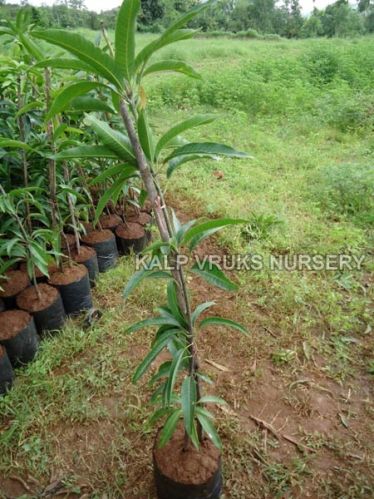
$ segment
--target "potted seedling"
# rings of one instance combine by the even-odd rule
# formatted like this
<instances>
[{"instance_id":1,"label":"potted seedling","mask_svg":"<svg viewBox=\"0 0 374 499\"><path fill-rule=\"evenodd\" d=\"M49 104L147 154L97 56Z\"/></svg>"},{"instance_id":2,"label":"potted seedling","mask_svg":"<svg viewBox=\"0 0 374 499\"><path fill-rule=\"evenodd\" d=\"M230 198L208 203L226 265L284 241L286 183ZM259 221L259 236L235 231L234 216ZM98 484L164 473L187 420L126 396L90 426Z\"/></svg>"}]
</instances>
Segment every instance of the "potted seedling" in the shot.
<instances>
[{"instance_id":1,"label":"potted seedling","mask_svg":"<svg viewBox=\"0 0 374 499\"><path fill-rule=\"evenodd\" d=\"M12 386L14 378L14 372L9 358L6 350L4 346L0 345L0 396L5 395ZM11 260L5 261L0 257L0 292L3 288L1 286L3 280L6 280L5 274L9 267L14 262ZM0 316L1 318L1 313L5 311L5 304L0 297Z\"/></svg>"},{"instance_id":2,"label":"potted seedling","mask_svg":"<svg viewBox=\"0 0 374 499\"><path fill-rule=\"evenodd\" d=\"M212 121L212 116L197 116L177 124L157 140L154 136L147 118L142 80L152 73L162 71L177 71L192 77L199 77L189 65L179 61L164 60L153 63L149 60L159 49L177 41L191 38L195 31L182 28L206 6L196 8L171 25L162 35L136 53L135 46L136 19L140 8L140 0L124 0L118 14L113 57L78 34L61 30L34 31L33 35L65 49L83 64L90 67L92 77L100 79L113 96L113 103L124 125L117 124L116 129L92 114L86 115L85 124L94 131L100 141L99 145L86 144L60 152L56 159L65 160L76 158L103 157L117 160L124 173L129 167L137 169L150 204L161 239L149 248L153 259L162 254L167 256L170 272L154 269L153 264L141 274L136 274L126 289L126 295L143 276L165 277L169 280L167 288L168 304L158 308L159 315L130 327L132 332L148 326L157 326L158 330L150 351L135 372L134 381L140 379L163 349L169 349L171 358L155 376L162 381L152 399L161 404L153 419L159 421L164 417L164 423L156 438L153 456L158 497L167 499L186 498L217 498L221 490L221 484L219 439L206 405L221 402L216 398L202 393L201 382L205 376L200 372L195 339L196 327L227 325L244 333L244 328L233 321L212 317L199 321L199 315L212 304L205 302L192 311L183 268L178 264L182 247L196 248L201 241L223 227L244 222L230 219L220 219L197 224L194 220L182 225L167 207L158 175L166 164L169 178L176 169L189 161L220 156L239 158L248 156L225 145L208 142L179 144L175 139L186 130ZM234 289L233 285L216 265L193 270L211 283ZM122 183L119 179L113 182L112 191L107 199L114 198ZM73 91L68 85L64 89L66 100ZM189 466L192 471L187 477L184 472ZM210 466L201 466L207 459Z\"/></svg>"},{"instance_id":3,"label":"potted seedling","mask_svg":"<svg viewBox=\"0 0 374 499\"><path fill-rule=\"evenodd\" d=\"M0 253L10 258L19 258L26 262L26 273L21 270L8 272L10 279L5 285L5 289L13 288L13 297L14 301L11 305L16 305L21 309L33 316L37 330L40 334L47 331L52 331L60 329L64 323L65 313L60 294L57 289L45 283L38 282L37 271L42 275L49 277L49 265L52 260L53 250L47 248L53 248L53 244L56 234L49 229L39 228L29 230L25 222L25 218L21 218L22 211L21 206L27 197L29 210L24 216L30 217L31 226L34 218L40 219L46 216L41 212L42 208L28 188L23 188L6 193L0 185L1 198L0 203L0 212L6 215L12 223L8 223L7 232L7 237L0 247ZM24 279L22 289L14 289L15 285ZM35 211L35 207L39 207L39 212ZM31 280L33 285L29 286Z\"/></svg>"}]
</instances>

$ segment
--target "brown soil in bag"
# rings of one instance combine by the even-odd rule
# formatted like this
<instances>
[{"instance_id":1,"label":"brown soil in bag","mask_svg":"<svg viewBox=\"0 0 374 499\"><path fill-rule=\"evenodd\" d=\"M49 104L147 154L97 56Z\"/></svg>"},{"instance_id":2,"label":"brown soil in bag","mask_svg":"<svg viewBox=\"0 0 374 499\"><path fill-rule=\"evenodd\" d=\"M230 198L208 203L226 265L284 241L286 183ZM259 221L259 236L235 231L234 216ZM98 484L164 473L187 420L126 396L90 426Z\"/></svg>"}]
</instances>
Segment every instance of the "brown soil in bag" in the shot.
<instances>
[{"instance_id":1,"label":"brown soil in bag","mask_svg":"<svg viewBox=\"0 0 374 499\"><path fill-rule=\"evenodd\" d=\"M73 234L66 234L61 236L61 247L63 250L67 250L68 246L71 249L76 247L76 242L75 235Z\"/></svg>"},{"instance_id":2,"label":"brown soil in bag","mask_svg":"<svg viewBox=\"0 0 374 499\"><path fill-rule=\"evenodd\" d=\"M84 265L78 264L80 265L75 265L71 267L66 267L63 272L57 272L52 275L49 281L50 284L55 286L71 284L72 283L80 280L88 273L87 269Z\"/></svg>"},{"instance_id":3,"label":"brown soil in bag","mask_svg":"<svg viewBox=\"0 0 374 499\"><path fill-rule=\"evenodd\" d=\"M9 279L1 279L0 284L1 288L3 288L0 292L0 297L9 297L14 296L31 284L27 273L20 270L8 270L4 275Z\"/></svg>"},{"instance_id":4,"label":"brown soil in bag","mask_svg":"<svg viewBox=\"0 0 374 499\"><path fill-rule=\"evenodd\" d=\"M101 242L106 241L113 238L113 234L110 230L106 229L105 230L99 231L93 231L88 234L82 238L82 242L86 243L87 244L93 244Z\"/></svg>"},{"instance_id":5,"label":"brown soil in bag","mask_svg":"<svg viewBox=\"0 0 374 499\"><path fill-rule=\"evenodd\" d=\"M92 248L88 246L81 246L80 248L80 252L74 252L72 256L72 258L75 262L79 263L83 263L92 258L96 253L96 251Z\"/></svg>"},{"instance_id":6,"label":"brown soil in bag","mask_svg":"<svg viewBox=\"0 0 374 499\"><path fill-rule=\"evenodd\" d=\"M141 213L137 216L132 216L127 219L128 222L137 223L144 226L150 223L152 219L151 215L150 215L146 212L139 212Z\"/></svg>"},{"instance_id":7,"label":"brown soil in bag","mask_svg":"<svg viewBox=\"0 0 374 499\"><path fill-rule=\"evenodd\" d=\"M20 293L17 297L17 306L20 308L29 312L37 312L43 310L47 308L55 302L57 298L59 293L57 289L47 284L43 283L38 285L38 290L40 295L40 299L35 286L29 287Z\"/></svg>"},{"instance_id":8,"label":"brown soil in bag","mask_svg":"<svg viewBox=\"0 0 374 499\"><path fill-rule=\"evenodd\" d=\"M95 231L93 224L90 222L83 222L82 224L86 232L86 234L87 234L93 231L94 229Z\"/></svg>"},{"instance_id":9,"label":"brown soil in bag","mask_svg":"<svg viewBox=\"0 0 374 499\"><path fill-rule=\"evenodd\" d=\"M124 224L119 225L116 229L116 235L121 238L129 240L139 239L145 235L145 233L143 227L137 223L130 222L127 224L128 225Z\"/></svg>"},{"instance_id":10,"label":"brown soil in bag","mask_svg":"<svg viewBox=\"0 0 374 499\"><path fill-rule=\"evenodd\" d=\"M184 428L178 427L170 441L163 447L154 449L154 457L158 467L161 472L170 479L180 483L191 485L197 485L202 484L209 480L217 470L220 456L220 452L209 439L205 439L198 450L193 446L185 451L183 450L184 444Z\"/></svg>"},{"instance_id":11,"label":"brown soil in bag","mask_svg":"<svg viewBox=\"0 0 374 499\"><path fill-rule=\"evenodd\" d=\"M30 314L22 310L11 310L0 313L0 341L9 339L15 336L25 328L29 324L32 319Z\"/></svg>"},{"instance_id":12,"label":"brown soil in bag","mask_svg":"<svg viewBox=\"0 0 374 499\"><path fill-rule=\"evenodd\" d=\"M113 229L117 227L118 225L122 223L122 221L121 217L115 214L112 214L108 215L102 215L100 218L100 222L103 229Z\"/></svg>"}]
</instances>

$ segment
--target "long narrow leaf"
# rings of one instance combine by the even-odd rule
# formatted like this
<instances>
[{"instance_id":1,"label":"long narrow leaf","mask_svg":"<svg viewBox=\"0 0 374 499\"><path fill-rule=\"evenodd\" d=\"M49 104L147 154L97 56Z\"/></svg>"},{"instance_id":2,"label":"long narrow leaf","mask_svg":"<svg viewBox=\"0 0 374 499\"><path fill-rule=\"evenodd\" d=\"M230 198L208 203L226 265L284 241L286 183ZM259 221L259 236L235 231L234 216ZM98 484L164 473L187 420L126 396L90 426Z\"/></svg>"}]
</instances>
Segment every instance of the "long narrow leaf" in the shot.
<instances>
[{"instance_id":1,"label":"long narrow leaf","mask_svg":"<svg viewBox=\"0 0 374 499\"><path fill-rule=\"evenodd\" d=\"M117 154L113 152L110 148L105 146L89 145L82 145L61 151L52 157L57 160L64 160L86 158L99 158L118 159Z\"/></svg>"},{"instance_id":2,"label":"long narrow leaf","mask_svg":"<svg viewBox=\"0 0 374 499\"><path fill-rule=\"evenodd\" d=\"M196 32L195 30L187 29L178 29L177 31L170 33L171 32L166 32L157 39L151 42L143 48L135 58L135 71L144 66L149 59L155 52L164 47L170 44L180 41L188 39L193 37Z\"/></svg>"},{"instance_id":3,"label":"long narrow leaf","mask_svg":"<svg viewBox=\"0 0 374 499\"><path fill-rule=\"evenodd\" d=\"M196 415L204 430L217 448L221 449L222 448L222 444L217 432L212 422L211 418L207 416L207 412L200 408L196 408Z\"/></svg>"},{"instance_id":4,"label":"long narrow leaf","mask_svg":"<svg viewBox=\"0 0 374 499\"><path fill-rule=\"evenodd\" d=\"M193 325L197 322L196 321L204 311L213 306L217 303L213 301L209 301L198 305L195 309L191 317L192 323Z\"/></svg>"},{"instance_id":5,"label":"long narrow leaf","mask_svg":"<svg viewBox=\"0 0 374 499\"><path fill-rule=\"evenodd\" d=\"M158 444L159 449L160 448L166 445L173 435L179 420L182 416L182 412L179 408L170 415L160 433Z\"/></svg>"},{"instance_id":6,"label":"long narrow leaf","mask_svg":"<svg viewBox=\"0 0 374 499\"><path fill-rule=\"evenodd\" d=\"M169 144L171 140L178 136L180 134L189 129L203 125L212 122L215 118L210 115L198 115L183 121L170 129L161 137L157 144L155 152L157 158L162 149Z\"/></svg>"},{"instance_id":7,"label":"long narrow leaf","mask_svg":"<svg viewBox=\"0 0 374 499\"><path fill-rule=\"evenodd\" d=\"M72 100L77 97L83 95L96 88L106 86L98 82L88 81L81 81L72 84L63 88L56 96L52 103L50 108L46 116L44 117L47 122L57 114L65 110L69 105Z\"/></svg>"},{"instance_id":8,"label":"long narrow leaf","mask_svg":"<svg viewBox=\"0 0 374 499\"><path fill-rule=\"evenodd\" d=\"M130 177L137 175L138 171L133 166L124 164L120 164L104 170L102 173L90 181L90 185L100 184L109 178L114 177L120 174L125 174Z\"/></svg>"},{"instance_id":9,"label":"long narrow leaf","mask_svg":"<svg viewBox=\"0 0 374 499\"><path fill-rule=\"evenodd\" d=\"M73 99L70 103L70 108L77 111L88 112L92 111L99 112L111 113L115 113L114 109L109 106L103 101L97 98L89 96L81 96Z\"/></svg>"},{"instance_id":10,"label":"long narrow leaf","mask_svg":"<svg viewBox=\"0 0 374 499\"><path fill-rule=\"evenodd\" d=\"M187 376L183 381L181 389L181 400L184 422L185 429L188 435L191 437L193 430L195 412L196 396L196 384L195 379L191 376Z\"/></svg>"},{"instance_id":11,"label":"long narrow leaf","mask_svg":"<svg viewBox=\"0 0 374 499\"><path fill-rule=\"evenodd\" d=\"M38 38L43 39L52 44L59 46L63 48L91 67L93 72L111 82L120 92L123 88L120 72L113 59L99 48L79 34L67 30L51 29L46 30L34 30L32 35Z\"/></svg>"},{"instance_id":12,"label":"long narrow leaf","mask_svg":"<svg viewBox=\"0 0 374 499\"><path fill-rule=\"evenodd\" d=\"M235 225L246 223L246 220L242 219L221 218L221 219L212 220L205 222L193 227L186 232L181 242L186 245L192 241L196 242L196 238L199 237L199 241L203 240L202 236L207 237L211 235L215 232L226 226Z\"/></svg>"},{"instance_id":13,"label":"long narrow leaf","mask_svg":"<svg viewBox=\"0 0 374 499\"><path fill-rule=\"evenodd\" d=\"M156 340L152 347L150 351L137 368L134 374L132 379L134 383L138 381L144 374L148 369L152 363L160 353L165 347L175 333L174 331L166 331L160 338Z\"/></svg>"},{"instance_id":14,"label":"long narrow leaf","mask_svg":"<svg viewBox=\"0 0 374 499\"><path fill-rule=\"evenodd\" d=\"M164 72L168 71L181 73L187 76L197 79L201 79L201 75L195 71L193 67L186 63L182 61L176 60L163 60L165 61L160 61L150 65L146 68L143 74L145 76L153 73L160 72Z\"/></svg>"},{"instance_id":15,"label":"long narrow leaf","mask_svg":"<svg viewBox=\"0 0 374 499\"><path fill-rule=\"evenodd\" d=\"M185 351L186 350L182 349L178 351L171 364L167 381L164 396L164 405L169 405L170 404L174 387L185 355Z\"/></svg>"},{"instance_id":16,"label":"long narrow leaf","mask_svg":"<svg viewBox=\"0 0 374 499\"><path fill-rule=\"evenodd\" d=\"M140 141L144 152L147 158L151 161L153 161L154 155L154 141L151 129L148 124L147 118L145 112L141 111L139 114L138 121L137 126L138 124L138 132Z\"/></svg>"},{"instance_id":17,"label":"long narrow leaf","mask_svg":"<svg viewBox=\"0 0 374 499\"><path fill-rule=\"evenodd\" d=\"M130 142L127 136L111 128L106 122L99 120L94 115L88 115L85 120L86 124L94 129L95 133L99 136L104 145L116 153L119 158L132 164L136 164L136 162Z\"/></svg>"},{"instance_id":18,"label":"long narrow leaf","mask_svg":"<svg viewBox=\"0 0 374 499\"><path fill-rule=\"evenodd\" d=\"M131 278L124 289L123 295L126 300L131 293L139 284L143 279L148 278L161 278L159 277L166 278L171 278L171 274L167 272L154 271L147 269L141 269L133 274Z\"/></svg>"},{"instance_id":19,"label":"long narrow leaf","mask_svg":"<svg viewBox=\"0 0 374 499\"><path fill-rule=\"evenodd\" d=\"M126 332L128 333L132 333L144 328L152 326L163 326L161 325L175 326L180 329L180 324L175 320L173 321L172 322L170 318L164 317L155 317L153 318L144 320L136 323L127 328Z\"/></svg>"},{"instance_id":20,"label":"long narrow leaf","mask_svg":"<svg viewBox=\"0 0 374 499\"><path fill-rule=\"evenodd\" d=\"M167 173L167 178L170 178L174 171L185 163L198 160L203 158L204 159L210 159L214 160L217 159L217 156L204 154L195 154L193 155L185 155L176 157L170 160L167 168L166 175Z\"/></svg>"},{"instance_id":21,"label":"long narrow leaf","mask_svg":"<svg viewBox=\"0 0 374 499\"><path fill-rule=\"evenodd\" d=\"M204 261L202 265L195 263L191 270L193 272L201 277L210 284L214 285L221 289L228 291L236 291L239 287L226 277L223 271L215 264L208 261Z\"/></svg>"},{"instance_id":22,"label":"long narrow leaf","mask_svg":"<svg viewBox=\"0 0 374 499\"><path fill-rule=\"evenodd\" d=\"M183 146L174 150L165 160L165 162L175 157L204 154L202 155L213 155L229 157L234 158L247 158L250 156L244 152L238 151L229 146L223 144L207 142L203 142L201 143L190 143Z\"/></svg>"},{"instance_id":23,"label":"long narrow leaf","mask_svg":"<svg viewBox=\"0 0 374 499\"><path fill-rule=\"evenodd\" d=\"M85 64L83 61L77 59L63 58L54 58L52 59L46 59L41 61L37 63L34 67L39 68L43 68L48 67L54 69L69 69L79 71L83 71L91 74L92 68L89 64Z\"/></svg>"},{"instance_id":24,"label":"long narrow leaf","mask_svg":"<svg viewBox=\"0 0 374 499\"><path fill-rule=\"evenodd\" d=\"M136 20L140 7L140 0L124 0L118 12L115 33L115 60L126 80L130 81L133 75L135 55L135 42Z\"/></svg>"},{"instance_id":25,"label":"long narrow leaf","mask_svg":"<svg viewBox=\"0 0 374 499\"><path fill-rule=\"evenodd\" d=\"M202 328L208 326L216 325L217 326L228 327L236 330L246 335L247 336L249 335L247 329L243 326L235 321L232 320L219 317L211 317L204 319L200 322L199 327Z\"/></svg>"}]
</instances>

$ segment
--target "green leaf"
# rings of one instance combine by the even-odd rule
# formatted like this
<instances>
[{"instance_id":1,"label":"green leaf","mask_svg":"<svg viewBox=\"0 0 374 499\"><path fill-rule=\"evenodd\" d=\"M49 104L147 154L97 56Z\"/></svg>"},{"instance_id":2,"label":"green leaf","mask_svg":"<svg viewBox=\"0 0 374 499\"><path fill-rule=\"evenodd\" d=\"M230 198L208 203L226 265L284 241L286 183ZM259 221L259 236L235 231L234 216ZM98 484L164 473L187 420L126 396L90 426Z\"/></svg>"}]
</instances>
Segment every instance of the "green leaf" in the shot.
<instances>
[{"instance_id":1,"label":"green leaf","mask_svg":"<svg viewBox=\"0 0 374 499\"><path fill-rule=\"evenodd\" d=\"M153 161L154 157L154 140L151 129L150 130L145 112L141 111L139 114L138 121L137 126L138 124L138 132L141 145L144 152L148 160Z\"/></svg>"},{"instance_id":2,"label":"green leaf","mask_svg":"<svg viewBox=\"0 0 374 499\"><path fill-rule=\"evenodd\" d=\"M62 88L62 90L58 93L53 101L49 110L45 117L45 120L48 121L52 118L57 114L65 110L69 105L72 100L78 96L85 94L94 89L100 87L104 87L106 86L98 82L90 81L80 81L67 86Z\"/></svg>"},{"instance_id":3,"label":"green leaf","mask_svg":"<svg viewBox=\"0 0 374 499\"><path fill-rule=\"evenodd\" d=\"M210 284L214 285L221 289L228 291L236 291L239 287L226 277L223 271L215 264L206 260L202 264L195 263L191 269L191 271L200 276Z\"/></svg>"},{"instance_id":4,"label":"green leaf","mask_svg":"<svg viewBox=\"0 0 374 499\"><path fill-rule=\"evenodd\" d=\"M144 328L152 326L157 326L168 325L175 326L180 329L180 325L176 320L172 321L170 318L166 317L153 317L155 318L146 319L138 322L132 325L128 328L127 327L126 333L132 333Z\"/></svg>"},{"instance_id":5,"label":"green leaf","mask_svg":"<svg viewBox=\"0 0 374 499\"><path fill-rule=\"evenodd\" d=\"M250 157L247 153L238 151L234 149L229 146L221 144L208 142L204 142L200 143L190 143L183 146L174 150L165 160L165 162L176 157L184 156L197 155L208 155L223 156L233 158L246 158Z\"/></svg>"},{"instance_id":6,"label":"green leaf","mask_svg":"<svg viewBox=\"0 0 374 499\"><path fill-rule=\"evenodd\" d=\"M225 327L229 327L238 331L246 335L247 336L249 336L247 329L238 323L232 320L219 317L211 317L204 319L200 322L199 327L201 328L214 325Z\"/></svg>"},{"instance_id":7,"label":"green leaf","mask_svg":"<svg viewBox=\"0 0 374 499\"><path fill-rule=\"evenodd\" d=\"M40 101L34 101L27 104L20 109L18 111L15 115L16 118L28 112L36 109L40 109L44 107L44 103Z\"/></svg>"},{"instance_id":8,"label":"green leaf","mask_svg":"<svg viewBox=\"0 0 374 499\"><path fill-rule=\"evenodd\" d=\"M176 214L174 210L175 209L171 209L172 215L173 229L176 235L178 233L181 228L182 227L180 222L176 215Z\"/></svg>"},{"instance_id":9,"label":"green leaf","mask_svg":"<svg viewBox=\"0 0 374 499\"><path fill-rule=\"evenodd\" d=\"M137 71L143 67L154 53L165 46L173 43L191 38L196 32L195 30L185 29L180 29L171 33L167 31L164 32L164 34L144 47L135 58L135 71Z\"/></svg>"},{"instance_id":10,"label":"green leaf","mask_svg":"<svg viewBox=\"0 0 374 499\"><path fill-rule=\"evenodd\" d=\"M169 71L181 73L187 76L197 79L201 79L201 75L195 71L193 67L186 63L182 61L176 60L163 60L150 65L146 68L143 74L145 76L152 73Z\"/></svg>"},{"instance_id":11,"label":"green leaf","mask_svg":"<svg viewBox=\"0 0 374 499\"><path fill-rule=\"evenodd\" d=\"M168 405L170 404L173 391L180 369L182 362L185 357L185 349L179 349L176 355L173 359L171 364L164 394L164 404Z\"/></svg>"},{"instance_id":12,"label":"green leaf","mask_svg":"<svg viewBox=\"0 0 374 499\"><path fill-rule=\"evenodd\" d=\"M160 448L166 445L171 438L177 426L179 420L182 414L181 409L176 409L168 418L165 424L160 433L158 444L159 449Z\"/></svg>"},{"instance_id":13,"label":"green leaf","mask_svg":"<svg viewBox=\"0 0 374 499\"><path fill-rule=\"evenodd\" d=\"M226 226L242 224L248 222L243 219L222 218L205 222L191 228L185 233L181 243L188 245L192 248L196 247L197 242L200 242L207 237L208 237Z\"/></svg>"},{"instance_id":14,"label":"green leaf","mask_svg":"<svg viewBox=\"0 0 374 499\"><path fill-rule=\"evenodd\" d=\"M115 60L126 80L130 81L133 75L134 69L136 20L140 7L140 0L124 0L118 12L115 33Z\"/></svg>"},{"instance_id":15,"label":"green leaf","mask_svg":"<svg viewBox=\"0 0 374 499\"><path fill-rule=\"evenodd\" d=\"M153 425L160 419L166 416L169 416L172 411L173 413L173 409L170 407L163 407L165 408L161 408L155 411L149 419L148 422L149 425Z\"/></svg>"},{"instance_id":16,"label":"green leaf","mask_svg":"<svg viewBox=\"0 0 374 499\"><path fill-rule=\"evenodd\" d=\"M74 98L70 103L70 108L76 111L90 112L89 111L112 113L111 114L115 113L114 109L109 106L103 101L97 98L89 96L83 96Z\"/></svg>"},{"instance_id":17,"label":"green leaf","mask_svg":"<svg viewBox=\"0 0 374 499\"><path fill-rule=\"evenodd\" d=\"M208 436L212 441L215 446L220 449L222 448L222 444L217 432L212 422L210 417L207 416L211 414L199 407L196 410L196 415L203 429Z\"/></svg>"},{"instance_id":18,"label":"green leaf","mask_svg":"<svg viewBox=\"0 0 374 499\"><path fill-rule=\"evenodd\" d=\"M10 148L23 149L29 151L33 151L33 149L25 143L21 141L10 139L4 138L0 138L0 148Z\"/></svg>"},{"instance_id":19,"label":"green leaf","mask_svg":"<svg viewBox=\"0 0 374 499\"><path fill-rule=\"evenodd\" d=\"M172 313L172 314L179 323L184 326L186 323L185 319L183 315L180 310L178 302L177 293L177 285L175 281L171 279L168 283L167 288L168 306Z\"/></svg>"},{"instance_id":20,"label":"green leaf","mask_svg":"<svg viewBox=\"0 0 374 499\"><path fill-rule=\"evenodd\" d=\"M195 413L196 395L196 382L192 376L186 376L183 381L181 389L181 402L183 414L184 424L187 434L191 437L193 430Z\"/></svg>"},{"instance_id":21,"label":"green leaf","mask_svg":"<svg viewBox=\"0 0 374 499\"><path fill-rule=\"evenodd\" d=\"M176 137L180 134L189 129L203 125L212 122L215 118L210 115L198 115L183 121L170 129L161 137L157 144L155 152L155 156L158 157L161 151Z\"/></svg>"},{"instance_id":22,"label":"green leaf","mask_svg":"<svg viewBox=\"0 0 374 499\"><path fill-rule=\"evenodd\" d=\"M95 214L94 225L96 225L105 207L110 200L116 205L123 188L123 186L128 177L121 177L117 180L116 180L110 188L104 192L103 196L100 199L95 210Z\"/></svg>"},{"instance_id":23,"label":"green leaf","mask_svg":"<svg viewBox=\"0 0 374 499\"><path fill-rule=\"evenodd\" d=\"M22 44L31 55L33 57L38 61L42 60L43 58L43 54L38 46L27 36L23 33L21 31L18 35L20 40Z\"/></svg>"},{"instance_id":24,"label":"green leaf","mask_svg":"<svg viewBox=\"0 0 374 499\"><path fill-rule=\"evenodd\" d=\"M214 301L208 301L198 305L195 309L191 316L192 324L194 325L196 321L203 312L212 306L213 306L217 303Z\"/></svg>"},{"instance_id":25,"label":"green leaf","mask_svg":"<svg viewBox=\"0 0 374 499\"><path fill-rule=\"evenodd\" d=\"M169 376L170 368L172 363L171 361L167 361L160 365L160 366L156 374L153 375L150 380L149 384L152 385L157 381L163 377L167 377Z\"/></svg>"},{"instance_id":26,"label":"green leaf","mask_svg":"<svg viewBox=\"0 0 374 499\"><path fill-rule=\"evenodd\" d=\"M223 399L219 397L211 395L206 395L202 397L201 397L198 402L200 404L206 404L210 403L220 405L227 405L227 402Z\"/></svg>"},{"instance_id":27,"label":"green leaf","mask_svg":"<svg viewBox=\"0 0 374 499\"><path fill-rule=\"evenodd\" d=\"M109 148L105 146L91 145L82 145L76 147L63 150L53 156L54 159L59 160L64 160L86 158L97 158L118 159L118 155Z\"/></svg>"},{"instance_id":28,"label":"green leaf","mask_svg":"<svg viewBox=\"0 0 374 499\"><path fill-rule=\"evenodd\" d=\"M189 162L198 160L202 158L206 159L208 158L214 160L218 157L211 155L199 154L201 155L187 155L173 158L169 162L166 173L167 174L167 178L170 178L172 174L177 168L186 163Z\"/></svg>"},{"instance_id":29,"label":"green leaf","mask_svg":"<svg viewBox=\"0 0 374 499\"><path fill-rule=\"evenodd\" d=\"M128 178L138 175L138 170L134 167L130 165L125 164L121 164L106 169L100 174L89 182L90 185L102 184L106 180L121 174L126 174Z\"/></svg>"},{"instance_id":30,"label":"green leaf","mask_svg":"<svg viewBox=\"0 0 374 499\"><path fill-rule=\"evenodd\" d=\"M153 362L156 358L166 346L170 340L175 334L175 330L170 330L172 331L166 330L154 343L150 351L139 365L136 370L133 376L132 380L135 384L144 374L149 368Z\"/></svg>"},{"instance_id":31,"label":"green leaf","mask_svg":"<svg viewBox=\"0 0 374 499\"><path fill-rule=\"evenodd\" d=\"M206 8L207 8L209 1L204 5L200 5L192 9L187 13L180 17L166 29L164 33L157 39L152 42L142 49L142 51L137 55L135 63L136 69L145 64L156 51L165 46L178 41L190 38L194 35L195 31L193 30L179 29L184 26Z\"/></svg>"},{"instance_id":32,"label":"green leaf","mask_svg":"<svg viewBox=\"0 0 374 499\"><path fill-rule=\"evenodd\" d=\"M43 60L37 63L34 67L46 68L46 67L54 69L68 69L90 73L92 72L92 67L88 64L86 64L80 60L76 59L62 58L55 58Z\"/></svg>"},{"instance_id":33,"label":"green leaf","mask_svg":"<svg viewBox=\"0 0 374 499\"><path fill-rule=\"evenodd\" d=\"M119 90L123 90L123 86L120 73L115 62L111 57L82 36L76 33L67 30L51 29L46 30L34 30L32 35L38 38L43 39L52 44L59 46L63 48L91 67L91 71L109 81Z\"/></svg>"},{"instance_id":34,"label":"green leaf","mask_svg":"<svg viewBox=\"0 0 374 499\"><path fill-rule=\"evenodd\" d=\"M154 271L147 269L141 269L133 274L131 278L124 289L123 295L126 300L130 294L141 281L146 278L166 278L170 279L172 277L170 273L166 272Z\"/></svg>"},{"instance_id":35,"label":"green leaf","mask_svg":"<svg viewBox=\"0 0 374 499\"><path fill-rule=\"evenodd\" d=\"M112 129L106 122L98 120L97 118L92 115L88 115L85 119L86 124L94 129L95 133L99 136L104 145L116 153L119 158L125 161L128 161L132 164L136 165L136 161L134 155L130 142L127 136L119 132Z\"/></svg>"}]
</instances>

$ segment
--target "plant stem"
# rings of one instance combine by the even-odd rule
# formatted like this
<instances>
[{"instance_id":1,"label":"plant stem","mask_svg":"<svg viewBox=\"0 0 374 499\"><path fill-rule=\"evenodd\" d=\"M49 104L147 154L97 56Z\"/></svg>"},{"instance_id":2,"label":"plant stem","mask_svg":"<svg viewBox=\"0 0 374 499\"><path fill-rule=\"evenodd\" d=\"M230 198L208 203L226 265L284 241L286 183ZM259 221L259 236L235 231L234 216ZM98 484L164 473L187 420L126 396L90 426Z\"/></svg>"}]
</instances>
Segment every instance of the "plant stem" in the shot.
<instances>
[{"instance_id":1,"label":"plant stem","mask_svg":"<svg viewBox=\"0 0 374 499\"><path fill-rule=\"evenodd\" d=\"M28 163L25 149L21 149L21 153L23 168L23 175L24 187L27 188L29 184L28 179ZM24 104L24 98L22 90L22 79L20 76L18 80L17 92L18 110L22 108ZM26 220L27 231L31 233L32 229L30 209L30 205L27 196L25 200ZM19 131L20 139L23 142L25 142L25 129L24 118L21 114L17 119Z\"/></svg>"},{"instance_id":2,"label":"plant stem","mask_svg":"<svg viewBox=\"0 0 374 499\"><path fill-rule=\"evenodd\" d=\"M80 248L79 231L78 231L73 202L72 197L70 193L68 193L68 203L70 215L73 226L74 235L78 254L80 253ZM63 169L64 173L64 178L66 182L70 182L70 177L69 170L65 162L64 163Z\"/></svg>"},{"instance_id":3,"label":"plant stem","mask_svg":"<svg viewBox=\"0 0 374 499\"><path fill-rule=\"evenodd\" d=\"M113 48L110 41L105 28L103 20L102 22L101 20L100 25L101 31L105 41L106 41L110 55L112 56L110 57L114 57L114 53Z\"/></svg>"},{"instance_id":4,"label":"plant stem","mask_svg":"<svg viewBox=\"0 0 374 499\"><path fill-rule=\"evenodd\" d=\"M172 235L172 230L168 219L166 207L161 190L157 184L144 154L135 128L125 101L121 98L120 105L120 113L134 151L141 176L154 212L158 228L162 241L169 242ZM194 333L192 324L190 304L183 272L182 267L173 265L178 261L178 252L174 252L169 256L173 276L177 284L177 296L179 305L187 321L188 326L187 333L189 345L188 346L190 356L189 365L189 373L195 380L197 391L197 400L201 397L200 383L197 375L198 361L194 341ZM197 428L200 442L202 438L202 429L200 423L197 421ZM186 447L191 439L186 435Z\"/></svg>"},{"instance_id":5,"label":"plant stem","mask_svg":"<svg viewBox=\"0 0 374 499\"><path fill-rule=\"evenodd\" d=\"M56 182L56 162L54 159L50 159L48 163L49 175L49 191L51 210L51 224L53 229L56 229L57 225L56 207L57 205ZM49 69L45 68L44 72L45 80L45 89L46 109L48 113L50 103L51 81L51 77ZM52 152L55 154L56 150L53 138L53 123L51 119L47 123L47 134L50 144Z\"/></svg>"}]
</instances>

